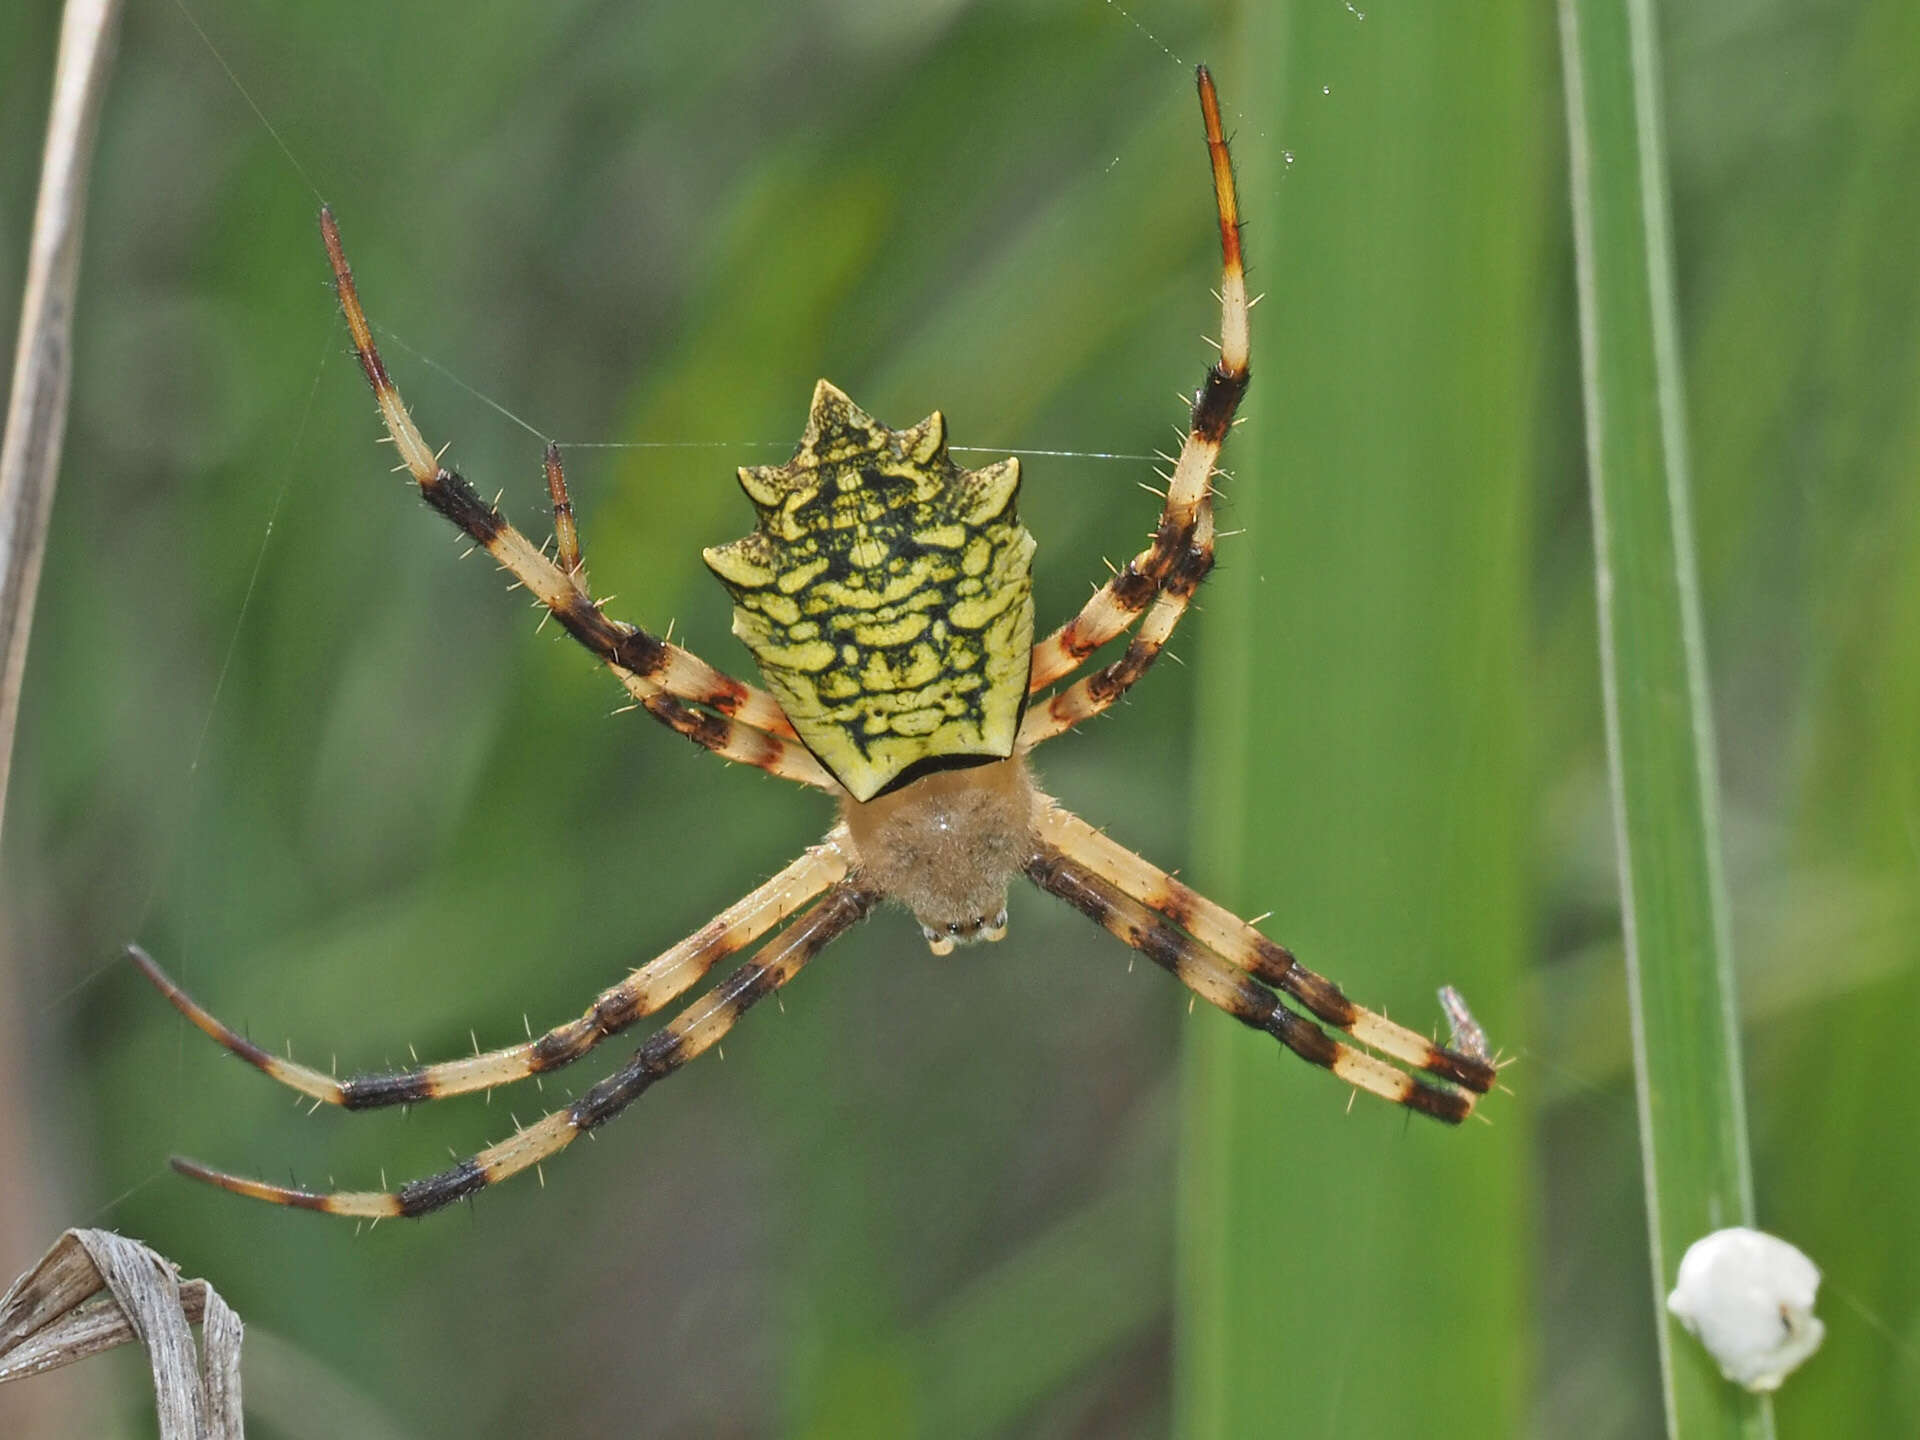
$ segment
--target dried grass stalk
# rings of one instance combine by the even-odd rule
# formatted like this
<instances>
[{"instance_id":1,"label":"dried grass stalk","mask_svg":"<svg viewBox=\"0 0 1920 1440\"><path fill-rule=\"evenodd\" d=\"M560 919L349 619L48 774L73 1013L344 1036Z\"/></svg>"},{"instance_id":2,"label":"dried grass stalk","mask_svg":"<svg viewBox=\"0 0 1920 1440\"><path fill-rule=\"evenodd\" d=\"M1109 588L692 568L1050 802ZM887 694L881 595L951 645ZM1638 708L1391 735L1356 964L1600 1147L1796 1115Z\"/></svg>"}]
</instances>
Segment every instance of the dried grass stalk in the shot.
<instances>
[{"instance_id":1,"label":"dried grass stalk","mask_svg":"<svg viewBox=\"0 0 1920 1440\"><path fill-rule=\"evenodd\" d=\"M135 1339L149 1352L162 1440L240 1440L243 1434L240 1369L241 1321L204 1280L182 1280L175 1266L146 1246L107 1231L78 1228L64 1233L51 1249L0 1298L0 1384L56 1369ZM203 1326L202 1347L197 1355L189 1326Z\"/></svg>"},{"instance_id":2,"label":"dried grass stalk","mask_svg":"<svg viewBox=\"0 0 1920 1440\"><path fill-rule=\"evenodd\" d=\"M86 195L98 118L117 31L119 0L69 0L64 15L29 256L11 391L0 449L0 811L4 808L21 679L64 434L71 369L71 336Z\"/></svg>"}]
</instances>

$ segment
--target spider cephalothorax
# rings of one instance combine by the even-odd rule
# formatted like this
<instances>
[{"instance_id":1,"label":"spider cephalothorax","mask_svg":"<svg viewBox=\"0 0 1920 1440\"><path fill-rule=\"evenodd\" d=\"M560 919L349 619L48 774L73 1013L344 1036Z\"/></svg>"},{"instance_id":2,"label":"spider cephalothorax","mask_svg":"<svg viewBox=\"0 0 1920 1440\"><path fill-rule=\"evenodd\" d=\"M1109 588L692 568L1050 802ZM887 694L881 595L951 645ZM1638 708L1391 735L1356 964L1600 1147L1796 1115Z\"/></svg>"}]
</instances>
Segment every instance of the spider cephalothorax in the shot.
<instances>
[{"instance_id":1,"label":"spider cephalothorax","mask_svg":"<svg viewBox=\"0 0 1920 1440\"><path fill-rule=\"evenodd\" d=\"M904 432L881 426L826 380L819 381L796 455L785 466L741 468L739 482L760 513L759 527L740 540L706 550L705 559L735 597L734 633L747 645L797 733L856 801L866 802L916 764L959 756L1006 757L1012 753L1026 690L1033 625L1030 572L1034 542L1014 513L1021 470L1013 458L974 472L956 466L947 453L944 418L937 412Z\"/></svg>"},{"instance_id":2,"label":"spider cephalothorax","mask_svg":"<svg viewBox=\"0 0 1920 1440\"><path fill-rule=\"evenodd\" d=\"M238 1193L296 1207L367 1217L422 1215L538 1164L613 1117L658 1081L718 1042L752 1005L788 982L829 943L890 897L913 911L936 954L963 940L1003 937L1007 885L1017 873L1083 913L1218 1008L1359 1089L1450 1123L1466 1118L1496 1072L1457 993L1447 1010L1465 1049L1450 1049L1361 1007L1258 930L1059 806L1032 783L1025 752L1110 707L1153 664L1213 561L1213 468L1248 380L1248 312L1232 174L1212 83L1203 67L1198 76L1223 256L1220 357L1196 393L1153 540L1057 630L1033 644L1029 537L1016 520L1017 461L968 472L948 459L940 414L899 433L879 425L823 380L798 451L788 465L739 472L761 520L753 534L705 553L736 599L735 631L751 648L773 693L734 680L673 643L606 617L591 596L557 448L546 453L557 550L552 560L439 461L414 424L378 355L330 212L320 219L345 318L386 427L423 498L512 574L655 718L715 753L834 795L841 817L821 842L699 930L604 991L582 1015L526 1042L456 1060L341 1079L264 1051L213 1017L135 948L134 960L192 1022L249 1063L315 1100L356 1109L423 1101L502 1085L569 1065L610 1036L673 1004L720 962L765 939L759 950L647 1038L625 1064L568 1104L445 1171L388 1191L318 1193L225 1174L179 1159L180 1170ZM1063 685L1091 656L1133 631L1118 657Z\"/></svg>"}]
</instances>

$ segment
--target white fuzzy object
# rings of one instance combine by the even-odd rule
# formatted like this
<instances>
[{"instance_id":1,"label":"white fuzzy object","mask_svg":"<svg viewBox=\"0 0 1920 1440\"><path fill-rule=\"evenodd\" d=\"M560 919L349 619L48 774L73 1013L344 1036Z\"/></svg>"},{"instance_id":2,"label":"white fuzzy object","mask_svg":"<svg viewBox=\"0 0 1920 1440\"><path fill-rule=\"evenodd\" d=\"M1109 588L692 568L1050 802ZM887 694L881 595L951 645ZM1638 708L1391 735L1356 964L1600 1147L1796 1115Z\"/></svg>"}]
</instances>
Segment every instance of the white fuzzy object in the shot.
<instances>
[{"instance_id":1,"label":"white fuzzy object","mask_svg":"<svg viewBox=\"0 0 1920 1440\"><path fill-rule=\"evenodd\" d=\"M1824 1325L1812 1312L1822 1272L1800 1249L1777 1237L1745 1226L1718 1230L1691 1244L1681 1261L1674 1289L1667 1299L1667 1308L1702 1342L1727 1378L1754 1392L1770 1392L1819 1347L1824 1336Z\"/></svg>"}]
</instances>

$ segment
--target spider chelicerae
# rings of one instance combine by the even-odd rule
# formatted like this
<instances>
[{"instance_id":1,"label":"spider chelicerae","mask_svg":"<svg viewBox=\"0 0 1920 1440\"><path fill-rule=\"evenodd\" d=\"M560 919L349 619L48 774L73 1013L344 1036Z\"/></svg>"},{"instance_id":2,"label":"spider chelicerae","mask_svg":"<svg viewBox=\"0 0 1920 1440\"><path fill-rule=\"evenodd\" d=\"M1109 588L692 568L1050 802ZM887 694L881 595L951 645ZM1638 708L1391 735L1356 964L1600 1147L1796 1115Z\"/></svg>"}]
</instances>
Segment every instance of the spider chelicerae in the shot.
<instances>
[{"instance_id":1,"label":"spider chelicerae","mask_svg":"<svg viewBox=\"0 0 1920 1440\"><path fill-rule=\"evenodd\" d=\"M735 601L734 632L752 650L769 688L740 683L673 643L607 617L591 594L557 447L545 454L556 536L551 559L439 460L410 417L376 348L330 211L319 222L345 318L389 435L425 499L503 567L658 720L720 756L832 794L841 813L825 839L714 919L601 994L582 1016L518 1045L450 1061L341 1079L268 1053L212 1016L135 946L131 958L185 1016L230 1051L313 1100L358 1109L426 1101L503 1085L560 1068L682 996L721 961L765 939L759 950L645 1040L626 1064L568 1104L447 1170L388 1191L317 1193L234 1176L176 1157L177 1170L247 1197L357 1217L421 1216L538 1164L615 1116L654 1084L717 1043L751 1006L788 983L823 948L889 898L912 910L936 956L963 942L1004 938L1008 884L1022 874L1172 973L1196 995L1359 1089L1452 1124L1464 1119L1497 1075L1472 1023L1452 1050L1360 1006L1253 927L1064 809L1035 785L1026 758L1031 749L1111 707L1155 661L1214 560L1213 467L1249 379L1249 318L1232 171L1212 80L1203 66L1197 77L1223 253L1221 354L1198 391L1153 540L1063 625L1035 643L1029 569L1034 543L1014 514L1021 468L1012 458L969 472L951 461L939 412L901 432L881 426L827 381L818 382L800 445L787 464L737 472L760 518L752 534L704 553ZM1063 685L1093 654L1132 631L1119 657Z\"/></svg>"}]
</instances>

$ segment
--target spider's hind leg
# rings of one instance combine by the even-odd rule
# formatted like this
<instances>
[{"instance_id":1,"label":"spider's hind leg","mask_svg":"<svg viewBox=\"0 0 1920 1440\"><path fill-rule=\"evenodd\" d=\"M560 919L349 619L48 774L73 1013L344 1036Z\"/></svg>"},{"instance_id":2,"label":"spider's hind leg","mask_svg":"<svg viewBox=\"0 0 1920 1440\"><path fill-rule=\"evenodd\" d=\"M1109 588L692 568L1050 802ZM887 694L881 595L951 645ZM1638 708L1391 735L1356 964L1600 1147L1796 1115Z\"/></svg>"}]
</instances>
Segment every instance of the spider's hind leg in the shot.
<instances>
[{"instance_id":1,"label":"spider's hind leg","mask_svg":"<svg viewBox=\"0 0 1920 1440\"><path fill-rule=\"evenodd\" d=\"M1042 826L1038 849L1025 871L1039 888L1059 897L1168 971L1197 995L1247 1025L1273 1036L1301 1058L1327 1069L1352 1086L1453 1125L1463 1121L1496 1079L1492 1063L1453 1052L1351 1004L1327 981L1301 969L1286 955L1287 966L1314 983L1301 1007L1315 1013L1337 1006L1331 1019L1290 1009L1268 984L1296 993L1285 973L1248 966L1244 955L1226 955L1200 937L1205 926L1189 911L1180 915L1178 924L1130 893L1124 882L1053 844ZM1407 1069L1335 1037L1322 1024L1330 1024L1385 1051ZM1406 1037L1406 1043L1382 1044L1382 1037L1392 1039L1381 1026ZM1415 1049L1419 1059L1403 1058L1400 1049Z\"/></svg>"},{"instance_id":2,"label":"spider's hind leg","mask_svg":"<svg viewBox=\"0 0 1920 1440\"><path fill-rule=\"evenodd\" d=\"M280 1083L319 1102L354 1110L418 1103L510 1084L569 1065L606 1039L672 1003L722 961L754 943L847 874L845 831L837 828L826 839L695 932L600 994L581 1016L519 1044L404 1070L362 1073L342 1079L268 1051L226 1025L191 996L137 946L128 946L128 957L191 1023L226 1049Z\"/></svg>"},{"instance_id":3,"label":"spider's hind leg","mask_svg":"<svg viewBox=\"0 0 1920 1440\"><path fill-rule=\"evenodd\" d=\"M619 1113L648 1089L721 1040L747 1009L791 980L816 953L869 913L879 896L843 880L789 927L643 1043L625 1066L581 1094L570 1106L552 1112L445 1171L410 1182L395 1191L311 1192L218 1171L191 1160L175 1157L173 1167L185 1175L250 1198L333 1214L372 1218L412 1218L429 1213L536 1166Z\"/></svg>"},{"instance_id":4,"label":"spider's hind leg","mask_svg":"<svg viewBox=\"0 0 1920 1440\"><path fill-rule=\"evenodd\" d=\"M1228 964L1287 996L1323 1024L1341 1030L1361 1044L1411 1068L1424 1071L1477 1093L1487 1093L1495 1079L1488 1056L1458 1042L1450 1049L1436 1044L1431 1038L1352 1002L1334 982L1301 964L1290 951L1236 915L1057 804L1050 803L1034 817L1040 839L1156 913L1182 927Z\"/></svg>"}]
</instances>

